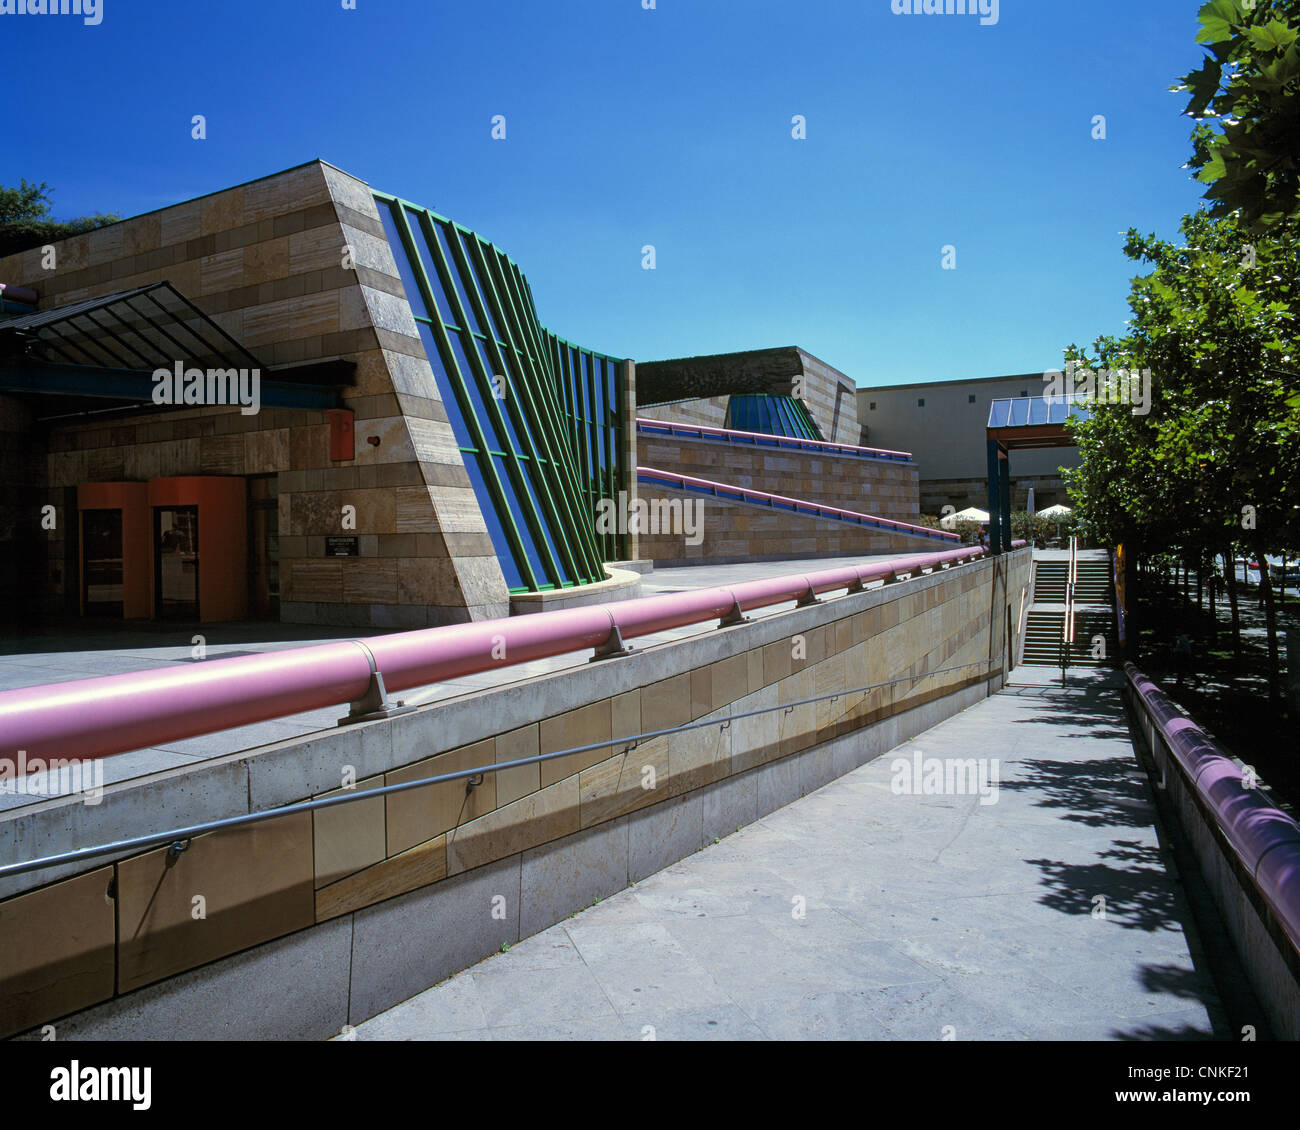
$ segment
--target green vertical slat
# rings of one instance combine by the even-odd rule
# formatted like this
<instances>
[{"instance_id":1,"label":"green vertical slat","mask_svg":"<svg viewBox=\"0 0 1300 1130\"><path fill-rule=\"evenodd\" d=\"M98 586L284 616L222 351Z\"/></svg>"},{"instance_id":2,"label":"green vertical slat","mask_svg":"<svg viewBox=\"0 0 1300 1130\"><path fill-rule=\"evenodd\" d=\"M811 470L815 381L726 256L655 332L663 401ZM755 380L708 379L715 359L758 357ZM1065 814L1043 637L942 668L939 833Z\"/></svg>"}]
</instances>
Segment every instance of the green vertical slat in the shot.
<instances>
[{"instance_id":1,"label":"green vertical slat","mask_svg":"<svg viewBox=\"0 0 1300 1130\"><path fill-rule=\"evenodd\" d=\"M480 469L497 511L497 516L515 552L515 562L529 587L536 592L539 583L504 493L495 462L472 400L463 386L463 381L476 379L475 367L482 368L466 314L450 274L451 265L446 263L429 213L420 211L421 226L435 269L439 272L445 296L462 334L469 339L465 352L472 370L470 374L461 374L446 329L438 318L430 321L445 361L447 374L462 382L462 403L466 408L465 417L480 454ZM429 293L426 304L432 296L421 257L416 254L410 261L422 285ZM403 206L397 211L405 241L409 237L406 210ZM497 419L498 431L504 438L507 434L502 421ZM484 401L490 405L495 403L489 392ZM480 392L490 382L479 384ZM439 308L435 305L428 308L435 311Z\"/></svg>"},{"instance_id":2,"label":"green vertical slat","mask_svg":"<svg viewBox=\"0 0 1300 1130\"><path fill-rule=\"evenodd\" d=\"M573 583L579 583L590 571L575 553L571 540L566 531L576 516L569 513L569 508L552 496L551 475L544 473L541 453L539 452L533 433L537 433L546 449L545 457L547 468L555 462L549 449L549 431L535 402L525 360L521 358L527 351L517 347L516 330L501 300L493 273L488 264L488 256L476 239L471 244L480 275L491 292L485 298L491 302L498 327L505 336L513 364L504 370L504 360L495 341L490 346L503 365L503 371L513 371L517 377L516 399L522 399L527 407L528 421L521 419L524 414L516 403L515 416L521 430L521 437L528 446L537 472L532 481L553 538L564 559L564 571ZM554 484L562 499L561 483Z\"/></svg>"},{"instance_id":3,"label":"green vertical slat","mask_svg":"<svg viewBox=\"0 0 1300 1130\"><path fill-rule=\"evenodd\" d=\"M560 477L560 495L572 516L556 530L556 536L567 541L566 551L575 559L575 580L593 581L602 578L594 542L594 525L586 516L570 451L564 443L562 423L557 417L554 400L554 382L548 370L545 354L529 344L540 341L540 330L530 309L520 307L512 285L514 272L511 265L503 266L498 259L493 274L503 288L506 300L501 306L524 345L525 362L535 375L537 402L541 409L537 417L538 428L553 445L553 466ZM571 484L569 493L562 490L566 476Z\"/></svg>"},{"instance_id":4,"label":"green vertical slat","mask_svg":"<svg viewBox=\"0 0 1300 1130\"><path fill-rule=\"evenodd\" d=\"M596 358L602 367L614 359L572 345L541 327L530 286L515 264L495 248L446 218L398 198L376 193L377 202L391 211L409 263L431 313L439 310L422 257L416 249L406 208L417 215L453 317L461 323L469 372L463 373L451 347L450 331L440 318L428 319L434 340L476 450L463 453L479 459L483 476L516 560L531 590L541 586L517 525L467 382L476 380L486 410L508 449L504 454L505 469L542 560L554 583L603 580L602 562L625 552L626 534L596 535L594 521L596 496L613 497L635 469L621 466L626 398L615 372L612 424L595 418ZM488 364L499 363L503 376L514 376L518 394L505 407L490 394L490 379L454 280L461 279L469 305L484 330ZM447 261L433 225L445 223L451 260ZM509 445L506 412L520 439L522 454ZM586 382L588 411L583 415L577 381ZM494 321L505 341L500 343L489 331ZM608 449L603 472L599 459L602 444ZM463 247L457 233L466 232L467 245ZM531 484L542 510L532 503ZM553 539L560 558L549 547Z\"/></svg>"},{"instance_id":5,"label":"green vertical slat","mask_svg":"<svg viewBox=\"0 0 1300 1130\"><path fill-rule=\"evenodd\" d=\"M466 351L470 358L471 366L484 372L483 387L489 390L485 402L503 441L506 464L514 485L515 493L550 581L557 586L562 585L568 572L552 554L543 525L543 516L536 513L529 493L523 480L527 472L510 442L505 417L512 405L497 399L491 392L492 374L486 373L472 333L466 328L466 335L470 340ZM480 324L486 330L493 324L482 299L471 263L466 254L456 227L452 225L447 234L447 241L467 296ZM522 420L514 420L522 443L528 448L535 461L538 455L531 441L530 430ZM498 344L486 331L482 337L488 344L489 355L501 361ZM511 369L502 364L502 376L508 379ZM472 244L477 239L470 233Z\"/></svg>"}]
</instances>

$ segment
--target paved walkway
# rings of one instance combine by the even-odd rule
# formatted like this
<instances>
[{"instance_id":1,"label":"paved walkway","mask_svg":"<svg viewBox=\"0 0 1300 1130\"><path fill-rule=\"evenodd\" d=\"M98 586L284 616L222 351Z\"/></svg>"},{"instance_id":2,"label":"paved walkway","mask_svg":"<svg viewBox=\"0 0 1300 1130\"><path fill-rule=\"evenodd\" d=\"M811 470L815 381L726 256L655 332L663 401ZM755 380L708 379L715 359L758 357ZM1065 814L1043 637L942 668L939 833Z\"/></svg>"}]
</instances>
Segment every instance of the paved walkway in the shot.
<instances>
[{"instance_id":1,"label":"paved walkway","mask_svg":"<svg viewBox=\"0 0 1300 1130\"><path fill-rule=\"evenodd\" d=\"M362 1024L357 1039L1202 1039L1227 1036L1218 1000L1188 922L1187 901L1156 836L1151 794L1130 745L1114 672L1073 673L1077 684L1064 690L1041 682L1014 685L878 759L669 868ZM996 803L981 804L979 795L896 795L891 788L895 758L999 758Z\"/></svg>"},{"instance_id":2,"label":"paved walkway","mask_svg":"<svg viewBox=\"0 0 1300 1130\"><path fill-rule=\"evenodd\" d=\"M194 634L203 633L206 660L383 634L372 629L347 630L262 622L194 625L145 624L53 629L43 633L0 634L0 691L111 674L194 664ZM117 755L104 761L104 782L109 784L334 727L347 706L342 704ZM653 571L642 578L641 595L653 595L862 563L908 555L901 552L873 556L694 566ZM557 670L586 666L591 649L584 650L400 692L403 701L421 705L531 678ZM714 630L715 620L636 638L633 644L640 649ZM47 797L0 793L0 811L42 801ZM794 601L750 612L755 619L794 608Z\"/></svg>"}]
</instances>

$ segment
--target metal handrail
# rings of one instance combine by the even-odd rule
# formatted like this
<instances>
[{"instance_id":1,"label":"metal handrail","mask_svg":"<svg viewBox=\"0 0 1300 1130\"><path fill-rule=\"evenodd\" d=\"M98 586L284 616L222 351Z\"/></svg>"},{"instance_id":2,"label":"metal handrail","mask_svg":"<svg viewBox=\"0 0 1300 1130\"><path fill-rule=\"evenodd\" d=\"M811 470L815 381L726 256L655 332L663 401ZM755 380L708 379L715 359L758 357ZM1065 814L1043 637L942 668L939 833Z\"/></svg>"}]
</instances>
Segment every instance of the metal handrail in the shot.
<instances>
[{"instance_id":1,"label":"metal handrail","mask_svg":"<svg viewBox=\"0 0 1300 1130\"><path fill-rule=\"evenodd\" d=\"M0 879L119 852L171 844L178 846L199 835L367 799L372 799L424 787L466 779L470 789L478 784L473 778L628 743L627 754L643 741L713 726L726 730L735 722L780 710L788 714L797 707L871 691L904 682L918 682L926 678L976 667L991 666L991 660L984 659L947 668L905 676L884 682L835 692L729 715L722 719L701 720L663 729L625 736L553 752L451 772L417 780L298 802L255 813L247 813L83 848L22 862L0 865Z\"/></svg>"},{"instance_id":2,"label":"metal handrail","mask_svg":"<svg viewBox=\"0 0 1300 1130\"><path fill-rule=\"evenodd\" d=\"M638 417L636 421L637 429L646 433L663 432L672 435L682 435L756 446L778 446L825 451L832 453L897 462L913 462L912 453L887 449L880 449L816 440L762 433Z\"/></svg>"},{"instance_id":3,"label":"metal handrail","mask_svg":"<svg viewBox=\"0 0 1300 1130\"><path fill-rule=\"evenodd\" d=\"M1300 824L1277 806L1257 782L1248 780L1236 761L1189 717L1144 673L1129 661L1122 665L1129 689L1141 713L1164 744L1206 811L1210 814L1296 949L1300 952L1300 886L1294 880L1300 872Z\"/></svg>"},{"instance_id":4,"label":"metal handrail","mask_svg":"<svg viewBox=\"0 0 1300 1130\"><path fill-rule=\"evenodd\" d=\"M784 510L843 521L861 526L887 531L891 530L958 544L961 540L958 534L844 509L825 504L792 498L721 482L645 467L637 467L638 481L693 490L724 499L728 498Z\"/></svg>"},{"instance_id":5,"label":"metal handrail","mask_svg":"<svg viewBox=\"0 0 1300 1130\"><path fill-rule=\"evenodd\" d=\"M713 620L731 625L747 611L795 600L805 604L830 591L860 592L869 582L894 580L979 558L987 552L983 547L971 547L675 593L222 659L208 660L187 668L153 669L0 692L0 751L27 751L45 758L93 759L348 702L354 703L353 720L390 714L386 694L590 648L599 656L622 654L628 639Z\"/></svg>"},{"instance_id":6,"label":"metal handrail","mask_svg":"<svg viewBox=\"0 0 1300 1130\"><path fill-rule=\"evenodd\" d=\"M1075 597L1074 592L1077 579L1077 539L1072 536L1069 543L1069 557L1065 593L1065 607L1062 624L1062 634L1060 648L1060 657L1062 686L1066 686L1066 675L1068 662L1075 638Z\"/></svg>"}]
</instances>

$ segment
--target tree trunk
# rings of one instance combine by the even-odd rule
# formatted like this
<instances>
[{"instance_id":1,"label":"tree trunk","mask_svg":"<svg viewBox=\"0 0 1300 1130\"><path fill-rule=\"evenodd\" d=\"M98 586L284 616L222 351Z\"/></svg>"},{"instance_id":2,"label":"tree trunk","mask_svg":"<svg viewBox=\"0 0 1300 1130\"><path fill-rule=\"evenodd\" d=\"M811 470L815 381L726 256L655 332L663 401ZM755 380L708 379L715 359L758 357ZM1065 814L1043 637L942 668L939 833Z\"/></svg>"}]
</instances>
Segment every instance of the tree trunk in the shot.
<instances>
[{"instance_id":1,"label":"tree trunk","mask_svg":"<svg viewBox=\"0 0 1300 1130\"><path fill-rule=\"evenodd\" d=\"M1202 570L1206 578L1206 584L1209 612L1209 647L1212 651L1217 645L1217 639L1219 628L1217 612L1218 577L1215 569L1213 555L1207 551L1202 557Z\"/></svg>"},{"instance_id":2,"label":"tree trunk","mask_svg":"<svg viewBox=\"0 0 1300 1130\"><path fill-rule=\"evenodd\" d=\"M1139 608L1148 564L1142 561L1137 547L1131 542L1126 540L1124 544L1129 545L1130 552L1126 560L1125 594L1126 598L1126 639L1127 655L1136 664L1140 659Z\"/></svg>"},{"instance_id":3,"label":"tree trunk","mask_svg":"<svg viewBox=\"0 0 1300 1130\"><path fill-rule=\"evenodd\" d=\"M1224 555L1224 560L1227 571L1227 587L1231 613L1234 658L1239 661L1241 656L1240 618L1235 575L1235 555L1230 547Z\"/></svg>"},{"instance_id":4,"label":"tree trunk","mask_svg":"<svg viewBox=\"0 0 1300 1130\"><path fill-rule=\"evenodd\" d=\"M1280 704L1281 694L1280 665L1277 632L1277 619L1270 574L1267 560L1264 554L1264 548L1261 544L1257 550L1261 567L1260 578L1261 599L1264 605L1267 626L1270 699L1276 704Z\"/></svg>"}]
</instances>

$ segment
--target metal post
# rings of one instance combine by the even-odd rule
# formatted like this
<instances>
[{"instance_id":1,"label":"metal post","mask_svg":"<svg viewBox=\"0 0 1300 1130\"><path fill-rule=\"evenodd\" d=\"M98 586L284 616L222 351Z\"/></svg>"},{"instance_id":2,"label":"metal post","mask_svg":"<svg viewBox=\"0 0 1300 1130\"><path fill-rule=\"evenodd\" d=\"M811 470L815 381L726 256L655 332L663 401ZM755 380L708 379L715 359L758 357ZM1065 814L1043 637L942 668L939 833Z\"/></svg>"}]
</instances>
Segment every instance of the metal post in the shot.
<instances>
[{"instance_id":1,"label":"metal post","mask_svg":"<svg viewBox=\"0 0 1300 1130\"><path fill-rule=\"evenodd\" d=\"M1000 488L1002 552L1009 552L1011 548L1012 536L1010 515L1011 511L1011 496L1009 466L1009 453L1003 454L999 452L999 484Z\"/></svg>"},{"instance_id":2,"label":"metal post","mask_svg":"<svg viewBox=\"0 0 1300 1130\"><path fill-rule=\"evenodd\" d=\"M987 444L988 498L989 526L989 552L996 554L1001 552L1000 523L1000 502L1001 492L999 482L1001 468L997 441L990 439Z\"/></svg>"}]
</instances>

